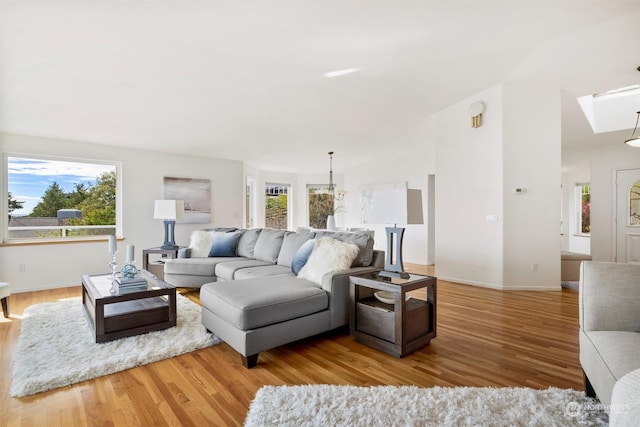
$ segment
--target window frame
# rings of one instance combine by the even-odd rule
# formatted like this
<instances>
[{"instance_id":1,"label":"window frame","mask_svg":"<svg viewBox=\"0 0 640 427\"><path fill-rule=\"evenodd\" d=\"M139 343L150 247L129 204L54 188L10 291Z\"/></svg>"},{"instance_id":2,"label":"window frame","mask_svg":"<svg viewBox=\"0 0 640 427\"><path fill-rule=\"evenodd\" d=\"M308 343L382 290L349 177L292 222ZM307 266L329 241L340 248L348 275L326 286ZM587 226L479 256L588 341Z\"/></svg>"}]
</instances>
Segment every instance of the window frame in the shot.
<instances>
[{"instance_id":1,"label":"window frame","mask_svg":"<svg viewBox=\"0 0 640 427\"><path fill-rule=\"evenodd\" d=\"M4 201L0 210L1 219L0 236L0 245L4 246L32 244L51 244L66 243L89 242L99 241L107 239L108 234L85 236L30 238L10 238L8 229L9 225L9 209L8 204L9 182L9 175L8 158L20 158L32 160L69 162L70 163L82 163L89 164L114 166L116 175L116 192L115 196L116 210L116 220L114 226L116 238L122 238L122 166L121 162L117 161L69 156L62 156L17 152L2 152L3 169L2 178L2 185L0 185L0 196Z\"/></svg>"}]
</instances>

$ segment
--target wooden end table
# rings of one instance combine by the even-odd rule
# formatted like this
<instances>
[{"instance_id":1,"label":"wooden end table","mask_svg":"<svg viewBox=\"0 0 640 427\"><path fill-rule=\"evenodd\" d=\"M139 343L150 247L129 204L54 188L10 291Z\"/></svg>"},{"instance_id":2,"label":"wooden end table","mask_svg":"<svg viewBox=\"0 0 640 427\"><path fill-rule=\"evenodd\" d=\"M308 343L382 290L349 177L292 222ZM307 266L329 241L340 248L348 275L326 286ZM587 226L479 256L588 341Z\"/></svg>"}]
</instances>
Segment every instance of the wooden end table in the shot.
<instances>
[{"instance_id":1,"label":"wooden end table","mask_svg":"<svg viewBox=\"0 0 640 427\"><path fill-rule=\"evenodd\" d=\"M174 249L164 249L160 247L151 248L143 249L142 254L142 269L149 271L161 279L164 279L164 259L167 258L172 259L177 258L178 252L181 247L178 247ZM161 255L161 260L154 262L149 261L149 254L154 254Z\"/></svg>"},{"instance_id":2,"label":"wooden end table","mask_svg":"<svg viewBox=\"0 0 640 427\"><path fill-rule=\"evenodd\" d=\"M82 276L82 303L90 325L95 332L96 342L103 342L163 329L176 326L176 288L144 270L140 270L139 274L147 280L147 289L112 294L111 274L87 275Z\"/></svg>"},{"instance_id":3,"label":"wooden end table","mask_svg":"<svg viewBox=\"0 0 640 427\"><path fill-rule=\"evenodd\" d=\"M436 307L437 279L434 277L411 274L409 279L397 279L380 276L377 271L350 276L351 307L350 312L350 333L355 337L356 341L400 358L430 343L431 339L436 338ZM427 301L414 298L407 299L407 292L426 287ZM374 295L378 291L387 291L393 295L394 303L390 304L378 300Z\"/></svg>"}]
</instances>

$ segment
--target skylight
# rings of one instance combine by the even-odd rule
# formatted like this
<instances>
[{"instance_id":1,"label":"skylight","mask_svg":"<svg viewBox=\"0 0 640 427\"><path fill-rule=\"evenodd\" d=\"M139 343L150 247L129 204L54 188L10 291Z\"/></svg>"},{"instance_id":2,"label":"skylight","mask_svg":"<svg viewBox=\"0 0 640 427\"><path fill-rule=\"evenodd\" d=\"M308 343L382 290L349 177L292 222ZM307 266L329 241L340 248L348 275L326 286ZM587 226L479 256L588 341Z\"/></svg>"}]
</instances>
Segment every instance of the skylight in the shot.
<instances>
[{"instance_id":1,"label":"skylight","mask_svg":"<svg viewBox=\"0 0 640 427\"><path fill-rule=\"evenodd\" d=\"M612 90L599 94L588 95L576 98L581 107L594 133L599 133L615 131L633 128L637 117L637 112L640 111L640 84L634 85Z\"/></svg>"}]
</instances>

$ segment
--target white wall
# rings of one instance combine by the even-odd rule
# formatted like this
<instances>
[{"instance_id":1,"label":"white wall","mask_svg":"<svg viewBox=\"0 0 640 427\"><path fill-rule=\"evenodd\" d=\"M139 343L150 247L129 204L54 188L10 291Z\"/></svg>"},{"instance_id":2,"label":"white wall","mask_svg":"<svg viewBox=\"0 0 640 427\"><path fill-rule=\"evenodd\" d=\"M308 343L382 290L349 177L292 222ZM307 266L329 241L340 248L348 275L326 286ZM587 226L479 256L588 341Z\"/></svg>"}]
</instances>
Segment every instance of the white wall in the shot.
<instances>
[{"instance_id":1,"label":"white wall","mask_svg":"<svg viewBox=\"0 0 640 427\"><path fill-rule=\"evenodd\" d=\"M591 253L593 260L615 262L615 202L616 198L615 185L615 172L619 170L640 168L640 149L630 147L621 142L613 146L601 147L579 150L563 150L563 159L568 161L587 160L591 163Z\"/></svg>"},{"instance_id":2,"label":"white wall","mask_svg":"<svg viewBox=\"0 0 640 427\"><path fill-rule=\"evenodd\" d=\"M170 176L211 179L212 189L212 225L243 226L243 166L241 162L127 149L110 146L6 134L0 136L2 151L11 153L51 155L122 162L122 167L123 233L124 241L118 242L121 249L128 243L136 246L136 259L140 267L142 248L161 246L164 232L162 221L152 219L154 200L163 198L163 177ZM107 272L108 266L107 241L100 242L70 243L19 246L7 245L0 247L0 280L10 282L12 286L12 292L17 292L74 285L79 285L82 274ZM208 224L177 224L176 229L176 243L187 246L191 230L202 228ZM18 264L26 264L26 272L18 272ZM120 250L118 259L121 264L124 260L124 250Z\"/></svg>"},{"instance_id":3,"label":"white wall","mask_svg":"<svg viewBox=\"0 0 640 427\"><path fill-rule=\"evenodd\" d=\"M560 289L560 235L559 231L560 197L560 90L522 83L499 85L460 102L436 114L436 272L438 277L459 282L503 289ZM469 104L480 100L486 104L482 127L472 129L468 112ZM517 187L525 188L527 193L515 196L512 191Z\"/></svg>"},{"instance_id":4,"label":"white wall","mask_svg":"<svg viewBox=\"0 0 640 427\"><path fill-rule=\"evenodd\" d=\"M460 282L501 288L503 276L503 230L502 131L502 86L497 86L444 109L435 115L436 221L436 273L438 277ZM486 104L482 127L472 128L468 110L469 104L480 100ZM487 222L487 215L497 215L497 222Z\"/></svg>"},{"instance_id":5,"label":"white wall","mask_svg":"<svg viewBox=\"0 0 640 427\"><path fill-rule=\"evenodd\" d=\"M427 264L429 260L428 223L434 219L428 217L429 184L428 175L434 173L434 146L430 136L426 133L424 142L407 147L395 147L386 153L380 153L379 162L349 169L344 173L347 193L344 203L346 207L345 226L370 228L375 230L375 249L386 250L386 241L385 224L363 224L361 218L361 189L365 186L401 182L407 182L408 188L422 190L422 197L424 220L424 225L407 225L404 235L403 248L403 261L412 263Z\"/></svg>"},{"instance_id":6,"label":"white wall","mask_svg":"<svg viewBox=\"0 0 640 427\"><path fill-rule=\"evenodd\" d=\"M504 267L503 288L514 289L528 288L537 289L560 289L560 264L561 238L559 230L560 221L561 155L561 100L559 88L529 83L503 84L503 200L504 234L503 261ZM514 194L514 188L524 188L526 193Z\"/></svg>"}]
</instances>

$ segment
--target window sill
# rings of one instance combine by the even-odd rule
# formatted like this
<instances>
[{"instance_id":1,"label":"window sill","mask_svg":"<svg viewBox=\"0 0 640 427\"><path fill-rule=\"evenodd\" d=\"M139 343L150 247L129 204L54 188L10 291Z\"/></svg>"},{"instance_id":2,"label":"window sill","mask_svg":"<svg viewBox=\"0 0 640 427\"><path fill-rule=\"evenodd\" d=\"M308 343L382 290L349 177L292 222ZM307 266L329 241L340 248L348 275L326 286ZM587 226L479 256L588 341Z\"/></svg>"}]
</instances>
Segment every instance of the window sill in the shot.
<instances>
[{"instance_id":1,"label":"window sill","mask_svg":"<svg viewBox=\"0 0 640 427\"><path fill-rule=\"evenodd\" d=\"M53 240L33 241L21 240L4 242L0 243L0 247L10 247L33 246L51 245L68 244L91 243L98 243L98 242L106 244L107 240L106 235L105 238L74 239L60 240ZM124 241L126 238L118 238L117 241Z\"/></svg>"}]
</instances>

